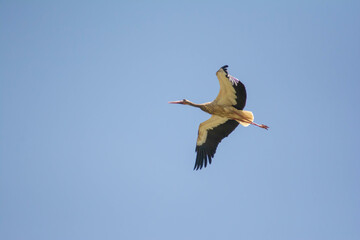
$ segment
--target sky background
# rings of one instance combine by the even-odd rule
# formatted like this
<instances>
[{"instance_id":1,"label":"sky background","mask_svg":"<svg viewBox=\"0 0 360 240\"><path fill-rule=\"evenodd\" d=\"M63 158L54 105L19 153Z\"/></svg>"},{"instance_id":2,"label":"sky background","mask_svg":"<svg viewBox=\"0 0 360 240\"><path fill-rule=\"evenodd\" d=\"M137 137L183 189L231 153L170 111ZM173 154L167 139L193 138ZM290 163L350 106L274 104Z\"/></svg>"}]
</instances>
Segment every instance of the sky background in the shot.
<instances>
[{"instance_id":1,"label":"sky background","mask_svg":"<svg viewBox=\"0 0 360 240\"><path fill-rule=\"evenodd\" d=\"M360 139L359 135L360 109L360 1L79 1L2 1L0 6L0 239L8 240L149 239L189 239L320 240L360 240ZM245 128L240 126L220 144L212 164L202 171L193 171L198 125L209 118L208 114L187 106L171 105L166 102L185 98L198 103L212 101L220 89L215 73L224 64L229 64L229 73L242 81L247 87L248 97L245 109L253 111L256 122L270 126L269 132L253 126Z\"/></svg>"}]
</instances>

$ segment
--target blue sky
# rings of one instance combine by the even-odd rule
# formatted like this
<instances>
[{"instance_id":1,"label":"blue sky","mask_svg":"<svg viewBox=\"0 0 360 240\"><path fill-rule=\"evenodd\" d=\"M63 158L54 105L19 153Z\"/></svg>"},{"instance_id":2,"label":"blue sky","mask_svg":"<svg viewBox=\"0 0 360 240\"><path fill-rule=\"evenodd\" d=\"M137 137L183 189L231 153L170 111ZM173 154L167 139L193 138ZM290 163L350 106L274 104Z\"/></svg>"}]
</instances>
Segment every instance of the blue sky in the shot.
<instances>
[{"instance_id":1,"label":"blue sky","mask_svg":"<svg viewBox=\"0 0 360 240\"><path fill-rule=\"evenodd\" d=\"M359 147L360 95L360 3L356 1L206 1L1 1L0 9L0 238L9 240L76 239L304 239L344 239L351 240L360 239L360 160ZM215 73L224 64L229 64L229 73L246 84L248 95L246 110L253 111L256 122L270 125L269 131L254 127L239 127L220 144L212 165L200 171L193 171L198 124L210 117L205 112L185 106L171 105L166 102L185 98L198 103L212 101L220 89Z\"/></svg>"}]
</instances>

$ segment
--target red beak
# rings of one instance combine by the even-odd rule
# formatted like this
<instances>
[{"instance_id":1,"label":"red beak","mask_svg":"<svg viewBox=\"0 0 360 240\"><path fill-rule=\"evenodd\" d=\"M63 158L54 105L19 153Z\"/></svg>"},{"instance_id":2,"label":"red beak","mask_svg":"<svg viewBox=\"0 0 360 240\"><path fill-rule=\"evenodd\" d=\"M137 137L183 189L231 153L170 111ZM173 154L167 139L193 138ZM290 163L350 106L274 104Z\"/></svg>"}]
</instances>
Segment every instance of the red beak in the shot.
<instances>
[{"instance_id":1,"label":"red beak","mask_svg":"<svg viewBox=\"0 0 360 240\"><path fill-rule=\"evenodd\" d=\"M167 103L174 104L183 104L183 101L171 101Z\"/></svg>"}]
</instances>

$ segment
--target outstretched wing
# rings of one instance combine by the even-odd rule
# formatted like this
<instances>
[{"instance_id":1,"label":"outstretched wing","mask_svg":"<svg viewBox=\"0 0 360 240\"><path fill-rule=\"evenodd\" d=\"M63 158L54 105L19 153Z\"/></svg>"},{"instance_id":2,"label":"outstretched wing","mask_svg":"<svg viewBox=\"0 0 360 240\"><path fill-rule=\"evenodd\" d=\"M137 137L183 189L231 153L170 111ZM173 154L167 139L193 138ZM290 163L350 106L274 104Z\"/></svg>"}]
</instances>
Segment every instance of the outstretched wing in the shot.
<instances>
[{"instance_id":1,"label":"outstretched wing","mask_svg":"<svg viewBox=\"0 0 360 240\"><path fill-rule=\"evenodd\" d=\"M222 139L226 137L240 124L236 121L214 115L210 119L200 124L198 133L198 137L195 151L197 152L196 160L194 170L197 170L207 166L207 163L211 164L212 159L216 151L218 145Z\"/></svg>"},{"instance_id":2,"label":"outstretched wing","mask_svg":"<svg viewBox=\"0 0 360 240\"><path fill-rule=\"evenodd\" d=\"M216 74L218 78L220 85L220 90L218 95L214 101L215 102L220 105L230 105L235 107L236 109L241 110L245 107L246 101L246 91L245 87L241 81L240 81L236 78L228 74L227 67L228 69L228 65L225 65L218 70Z\"/></svg>"}]
</instances>

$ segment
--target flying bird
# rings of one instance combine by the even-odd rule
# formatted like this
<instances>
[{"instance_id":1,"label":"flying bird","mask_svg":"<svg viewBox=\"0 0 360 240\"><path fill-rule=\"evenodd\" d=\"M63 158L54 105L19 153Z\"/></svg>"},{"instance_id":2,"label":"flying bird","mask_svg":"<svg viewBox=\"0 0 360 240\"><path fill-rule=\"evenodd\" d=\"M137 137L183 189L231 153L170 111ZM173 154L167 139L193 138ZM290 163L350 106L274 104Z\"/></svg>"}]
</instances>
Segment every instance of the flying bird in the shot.
<instances>
[{"instance_id":1,"label":"flying bird","mask_svg":"<svg viewBox=\"0 0 360 240\"><path fill-rule=\"evenodd\" d=\"M220 84L220 90L218 95L214 101L201 104L197 104L185 99L178 101L173 101L168 103L188 105L199 108L203 111L213 115L206 121L201 123L199 127L195 151L197 152L194 170L201 169L211 163L216 151L217 147L221 140L229 135L240 124L246 127L250 125L254 125L267 130L269 127L263 124L258 124L253 122L254 116L252 112L243 110L246 103L246 90L244 84L227 72L228 65L226 65L217 70L216 75Z\"/></svg>"}]
</instances>

